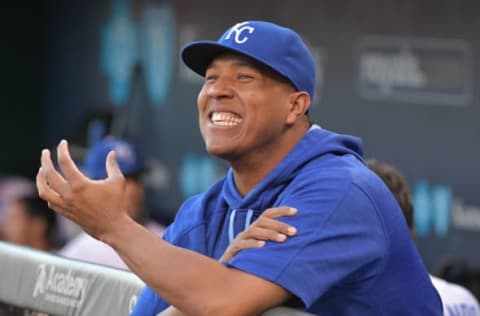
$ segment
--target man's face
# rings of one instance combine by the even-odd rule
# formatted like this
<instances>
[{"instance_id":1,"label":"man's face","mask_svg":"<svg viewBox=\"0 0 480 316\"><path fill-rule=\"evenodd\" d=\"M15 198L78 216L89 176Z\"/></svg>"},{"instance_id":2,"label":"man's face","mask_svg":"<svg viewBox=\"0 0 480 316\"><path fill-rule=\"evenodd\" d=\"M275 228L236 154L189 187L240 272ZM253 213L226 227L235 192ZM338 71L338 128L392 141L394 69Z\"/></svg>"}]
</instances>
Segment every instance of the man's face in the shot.
<instances>
[{"instance_id":1,"label":"man's face","mask_svg":"<svg viewBox=\"0 0 480 316\"><path fill-rule=\"evenodd\" d=\"M248 58L234 54L224 54L215 58L207 69L204 84L198 96L199 123L201 132L208 152L230 162L246 158L259 152L267 153L278 144L286 125L286 118L290 107L291 95L296 92L289 83L280 81L270 72L252 63Z\"/></svg>"}]
</instances>

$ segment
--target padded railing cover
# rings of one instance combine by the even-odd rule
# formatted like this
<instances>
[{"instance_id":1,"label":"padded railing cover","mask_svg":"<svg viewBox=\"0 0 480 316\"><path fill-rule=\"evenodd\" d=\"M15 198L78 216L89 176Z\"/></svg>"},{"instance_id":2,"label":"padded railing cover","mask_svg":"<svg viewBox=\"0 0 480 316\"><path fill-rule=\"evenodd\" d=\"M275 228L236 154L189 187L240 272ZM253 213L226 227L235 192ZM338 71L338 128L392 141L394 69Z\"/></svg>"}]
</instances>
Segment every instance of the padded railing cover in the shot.
<instances>
[{"instance_id":1,"label":"padded railing cover","mask_svg":"<svg viewBox=\"0 0 480 316\"><path fill-rule=\"evenodd\" d=\"M113 316L128 315L136 302L138 295L144 284L136 275L131 272L65 258L52 254L10 244L0 241L0 316L7 315L26 315L21 310L35 311L42 315L90 316L97 315ZM266 312L263 316L293 316L312 315L284 307L279 307ZM9 308L10 312L1 309ZM11 312L14 308L16 313Z\"/></svg>"}]
</instances>

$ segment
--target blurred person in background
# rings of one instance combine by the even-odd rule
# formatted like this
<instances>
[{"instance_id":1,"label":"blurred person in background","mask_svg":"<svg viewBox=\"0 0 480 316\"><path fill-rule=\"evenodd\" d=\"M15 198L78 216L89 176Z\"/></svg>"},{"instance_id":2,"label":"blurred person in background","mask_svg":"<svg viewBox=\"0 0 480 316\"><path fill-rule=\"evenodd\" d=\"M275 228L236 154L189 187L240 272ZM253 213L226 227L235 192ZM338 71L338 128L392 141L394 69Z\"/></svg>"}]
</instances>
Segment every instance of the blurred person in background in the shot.
<instances>
[{"instance_id":1,"label":"blurred person in background","mask_svg":"<svg viewBox=\"0 0 480 316\"><path fill-rule=\"evenodd\" d=\"M20 245L44 251L52 252L58 249L60 242L60 236L58 227L57 214L49 208L46 202L36 196L23 196L11 201L7 207L7 211L4 232L6 241Z\"/></svg>"},{"instance_id":2,"label":"blurred person in background","mask_svg":"<svg viewBox=\"0 0 480 316\"><path fill-rule=\"evenodd\" d=\"M33 196L37 195L35 185L33 181L27 178L21 176L9 175L2 175L0 178L0 240L4 239L4 233L3 233L5 224L7 209L8 205L13 201L21 197L28 196Z\"/></svg>"},{"instance_id":3,"label":"blurred person in background","mask_svg":"<svg viewBox=\"0 0 480 316\"><path fill-rule=\"evenodd\" d=\"M462 286L466 288L476 297L477 301L480 299L480 270L469 264L465 259L461 258L445 257L440 263L436 271L435 275L451 283L454 283Z\"/></svg>"},{"instance_id":4,"label":"blurred person in background","mask_svg":"<svg viewBox=\"0 0 480 316\"><path fill-rule=\"evenodd\" d=\"M107 177L107 172L105 168L105 161L108 153L112 150L116 152L120 168L124 174L126 181L126 193L128 204L127 210L129 215L137 222L143 225L158 236L161 237L165 228L156 222L149 219L149 214L145 207L145 188L142 181L142 177L146 171L146 167L140 152L133 142L109 136L96 144L88 151L83 168L86 174L94 180L99 180ZM92 237L85 232L82 232L66 244L59 252L60 255L71 258L123 269L128 269L126 264L110 246Z\"/></svg>"}]
</instances>

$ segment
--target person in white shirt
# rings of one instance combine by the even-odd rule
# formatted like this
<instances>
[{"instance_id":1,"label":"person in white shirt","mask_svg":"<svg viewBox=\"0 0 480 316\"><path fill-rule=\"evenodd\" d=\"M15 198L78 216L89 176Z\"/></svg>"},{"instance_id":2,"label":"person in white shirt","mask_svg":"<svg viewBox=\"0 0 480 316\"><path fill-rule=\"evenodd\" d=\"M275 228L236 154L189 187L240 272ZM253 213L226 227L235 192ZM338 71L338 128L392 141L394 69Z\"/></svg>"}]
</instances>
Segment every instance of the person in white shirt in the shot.
<instances>
[{"instance_id":1,"label":"person in white shirt","mask_svg":"<svg viewBox=\"0 0 480 316\"><path fill-rule=\"evenodd\" d=\"M430 275L433 284L439 293L443 303L444 315L453 316L475 316L480 315L480 308L478 302L471 292L464 287L454 283L452 283L438 277Z\"/></svg>"},{"instance_id":2,"label":"person in white shirt","mask_svg":"<svg viewBox=\"0 0 480 316\"><path fill-rule=\"evenodd\" d=\"M161 238L164 230L163 226L153 221L148 221L144 207L145 189L141 177L145 170L145 165L138 150L133 143L113 137L107 137L93 146L88 153L83 167L85 172L93 179L103 179L107 177L105 162L108 153L112 150L116 151L118 162L121 169L126 179L127 187L126 193L129 201L129 215ZM81 232L64 246L58 253L63 256L84 261L95 263L122 269L128 269L128 267L116 252L108 245L92 237L85 232Z\"/></svg>"}]
</instances>

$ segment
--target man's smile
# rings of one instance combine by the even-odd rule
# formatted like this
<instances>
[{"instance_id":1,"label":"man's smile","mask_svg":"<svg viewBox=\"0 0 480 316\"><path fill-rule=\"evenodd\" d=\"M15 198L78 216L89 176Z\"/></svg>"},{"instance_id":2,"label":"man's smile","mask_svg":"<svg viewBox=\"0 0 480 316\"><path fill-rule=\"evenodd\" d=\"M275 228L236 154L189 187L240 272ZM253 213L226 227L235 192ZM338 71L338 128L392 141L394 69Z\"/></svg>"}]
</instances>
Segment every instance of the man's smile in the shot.
<instances>
[{"instance_id":1,"label":"man's smile","mask_svg":"<svg viewBox=\"0 0 480 316\"><path fill-rule=\"evenodd\" d=\"M238 125L242 123L243 119L239 116L236 114L229 112L212 112L210 115L210 120L213 125L218 126L224 126L233 127Z\"/></svg>"}]
</instances>

